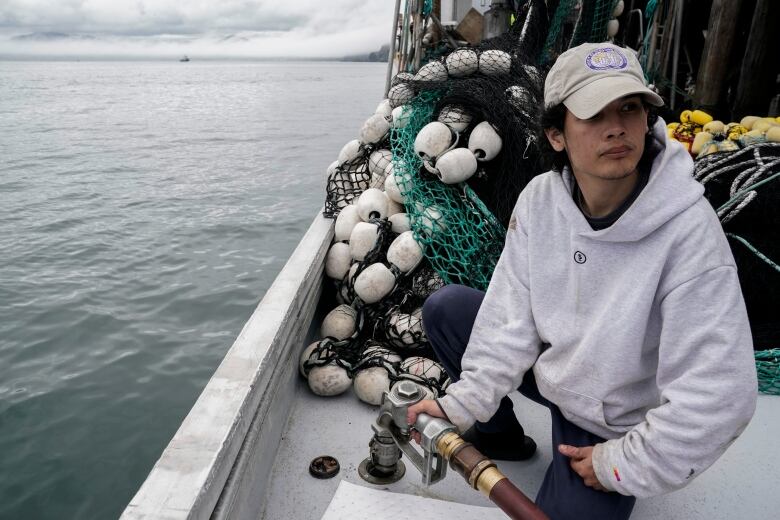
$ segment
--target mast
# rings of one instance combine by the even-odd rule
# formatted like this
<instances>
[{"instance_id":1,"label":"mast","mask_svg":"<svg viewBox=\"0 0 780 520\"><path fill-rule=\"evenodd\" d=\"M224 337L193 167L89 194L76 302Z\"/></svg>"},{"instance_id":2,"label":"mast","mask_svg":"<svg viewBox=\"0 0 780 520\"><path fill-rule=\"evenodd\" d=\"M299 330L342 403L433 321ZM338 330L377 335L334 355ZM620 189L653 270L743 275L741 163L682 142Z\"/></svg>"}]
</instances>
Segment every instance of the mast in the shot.
<instances>
[{"instance_id":1,"label":"mast","mask_svg":"<svg viewBox=\"0 0 780 520\"><path fill-rule=\"evenodd\" d=\"M396 0L395 5L390 44L390 46L386 79L384 94L383 98L387 98L390 87L393 69L393 65L395 58L396 40L398 29L398 25L400 5L401 0Z\"/></svg>"}]
</instances>

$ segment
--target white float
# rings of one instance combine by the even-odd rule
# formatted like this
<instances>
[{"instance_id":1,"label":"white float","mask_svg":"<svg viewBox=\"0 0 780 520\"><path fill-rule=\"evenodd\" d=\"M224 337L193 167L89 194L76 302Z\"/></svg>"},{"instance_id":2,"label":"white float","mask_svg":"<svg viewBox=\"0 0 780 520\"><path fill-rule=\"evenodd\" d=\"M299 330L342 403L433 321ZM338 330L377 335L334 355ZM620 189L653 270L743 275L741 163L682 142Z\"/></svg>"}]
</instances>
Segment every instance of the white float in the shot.
<instances>
[{"instance_id":1,"label":"white float","mask_svg":"<svg viewBox=\"0 0 780 520\"><path fill-rule=\"evenodd\" d=\"M533 97L530 91L524 87L515 85L506 88L505 92L507 99L511 106L517 110L524 112L529 112L533 108Z\"/></svg>"},{"instance_id":2,"label":"white float","mask_svg":"<svg viewBox=\"0 0 780 520\"><path fill-rule=\"evenodd\" d=\"M348 247L351 258L357 261L363 261L367 253L376 247L379 236L379 229L376 224L365 222L361 222L356 224L351 234Z\"/></svg>"},{"instance_id":3,"label":"white float","mask_svg":"<svg viewBox=\"0 0 780 520\"><path fill-rule=\"evenodd\" d=\"M419 264L423 257L423 250L419 243L415 240L412 231L405 231L395 238L389 247L387 253L387 260L394 265L403 273L411 272Z\"/></svg>"},{"instance_id":4,"label":"white float","mask_svg":"<svg viewBox=\"0 0 780 520\"><path fill-rule=\"evenodd\" d=\"M378 302L390 293L393 289L395 285L395 277L391 271L383 264L379 263L375 263L370 265L359 274L354 283L354 290L361 300L367 304L372 304Z\"/></svg>"},{"instance_id":5,"label":"white float","mask_svg":"<svg viewBox=\"0 0 780 520\"><path fill-rule=\"evenodd\" d=\"M357 202L357 210L360 217L365 223L374 218L383 219L387 217L389 200L387 196L382 190L375 188L369 188L360 195Z\"/></svg>"},{"instance_id":6,"label":"white float","mask_svg":"<svg viewBox=\"0 0 780 520\"><path fill-rule=\"evenodd\" d=\"M412 314L402 313L399 312L392 315L388 321L388 323L394 330L393 336L401 341L404 345L413 346L426 340L421 318Z\"/></svg>"},{"instance_id":7,"label":"white float","mask_svg":"<svg viewBox=\"0 0 780 520\"><path fill-rule=\"evenodd\" d=\"M393 79L393 85L395 85L402 82L406 82L414 80L414 76L412 73L403 71L405 72L400 72L395 75Z\"/></svg>"},{"instance_id":8,"label":"white float","mask_svg":"<svg viewBox=\"0 0 780 520\"><path fill-rule=\"evenodd\" d=\"M433 161L453 146L455 140L455 136L448 126L441 122L437 121L426 124L415 137L414 148L415 153L425 161Z\"/></svg>"},{"instance_id":9,"label":"white float","mask_svg":"<svg viewBox=\"0 0 780 520\"><path fill-rule=\"evenodd\" d=\"M446 124L452 131L460 133L464 131L472 121L472 116L468 113L463 108L456 105L447 105L442 108L436 121Z\"/></svg>"},{"instance_id":10,"label":"white float","mask_svg":"<svg viewBox=\"0 0 780 520\"><path fill-rule=\"evenodd\" d=\"M343 304L329 312L323 320L321 327L321 333L322 337L332 337L339 341L349 338L355 333L357 324L357 311L349 305Z\"/></svg>"},{"instance_id":11,"label":"white float","mask_svg":"<svg viewBox=\"0 0 780 520\"><path fill-rule=\"evenodd\" d=\"M392 163L392 151L385 149L379 149L381 150L376 150L369 155L368 166L369 170L372 174L381 175L385 174L388 165Z\"/></svg>"},{"instance_id":12,"label":"white float","mask_svg":"<svg viewBox=\"0 0 780 520\"><path fill-rule=\"evenodd\" d=\"M401 193L394 174L395 173L391 172L386 176L384 183L384 188L385 192L390 199L395 202L400 204L404 204L404 199Z\"/></svg>"},{"instance_id":13,"label":"white float","mask_svg":"<svg viewBox=\"0 0 780 520\"><path fill-rule=\"evenodd\" d=\"M359 156L361 152L361 144L359 140L355 139L346 143L339 153L338 158L338 166L342 166L344 164L353 160Z\"/></svg>"},{"instance_id":14,"label":"white float","mask_svg":"<svg viewBox=\"0 0 780 520\"><path fill-rule=\"evenodd\" d=\"M403 205L393 200L388 197L388 210L387 212L388 220L393 216L397 214L404 213L405 209Z\"/></svg>"},{"instance_id":15,"label":"white float","mask_svg":"<svg viewBox=\"0 0 780 520\"><path fill-rule=\"evenodd\" d=\"M350 268L352 257L350 253L350 246L343 242L336 242L331 247L326 256L325 267L325 274L329 277L336 280L342 280Z\"/></svg>"},{"instance_id":16,"label":"white float","mask_svg":"<svg viewBox=\"0 0 780 520\"><path fill-rule=\"evenodd\" d=\"M333 396L341 394L351 386L352 381L347 371L333 361L325 365L312 368L308 374L308 381L310 389L317 395L324 396ZM329 350L325 349L323 354Z\"/></svg>"},{"instance_id":17,"label":"white float","mask_svg":"<svg viewBox=\"0 0 780 520\"><path fill-rule=\"evenodd\" d=\"M374 114L365 121L359 132L359 140L365 144L376 144L383 140L387 135L391 127L391 125L387 118L380 114Z\"/></svg>"},{"instance_id":18,"label":"white float","mask_svg":"<svg viewBox=\"0 0 780 520\"><path fill-rule=\"evenodd\" d=\"M359 399L369 404L380 406L384 392L389 391L391 382L390 378L390 374L384 366L367 367L360 371L355 375L353 385L354 390ZM379 358L390 363L399 363L402 358L392 351L383 347L376 346L367 348L360 361Z\"/></svg>"},{"instance_id":19,"label":"white float","mask_svg":"<svg viewBox=\"0 0 780 520\"><path fill-rule=\"evenodd\" d=\"M400 234L407 231L411 231L411 225L408 213L403 212L391 215L388 220L391 224L391 230L395 233Z\"/></svg>"},{"instance_id":20,"label":"white float","mask_svg":"<svg viewBox=\"0 0 780 520\"><path fill-rule=\"evenodd\" d=\"M445 60L445 65L450 76L458 78L467 76L477 72L479 65L479 59L477 54L474 50L468 49L459 49L450 53Z\"/></svg>"},{"instance_id":21,"label":"white float","mask_svg":"<svg viewBox=\"0 0 780 520\"><path fill-rule=\"evenodd\" d=\"M493 125L486 121L483 121L474 128L469 136L468 149L474 154L478 161L489 161L496 157L501 150L502 146L502 140Z\"/></svg>"},{"instance_id":22,"label":"white float","mask_svg":"<svg viewBox=\"0 0 780 520\"><path fill-rule=\"evenodd\" d=\"M392 126L396 128L404 128L408 124L411 113L411 108L407 105L402 105L397 107L392 110Z\"/></svg>"},{"instance_id":23,"label":"white float","mask_svg":"<svg viewBox=\"0 0 780 520\"><path fill-rule=\"evenodd\" d=\"M611 19L607 24L607 36L610 38L614 38L617 34L619 30L619 21L616 19Z\"/></svg>"},{"instance_id":24,"label":"white float","mask_svg":"<svg viewBox=\"0 0 780 520\"><path fill-rule=\"evenodd\" d=\"M445 231L447 228L441 208L434 204L427 208L416 202L415 208L420 215L419 223L421 226L423 232L430 237L432 234Z\"/></svg>"},{"instance_id":25,"label":"white float","mask_svg":"<svg viewBox=\"0 0 780 520\"><path fill-rule=\"evenodd\" d=\"M414 76L414 81L425 82L442 82L448 79L447 69L444 64L438 61L432 61L421 67Z\"/></svg>"},{"instance_id":26,"label":"white float","mask_svg":"<svg viewBox=\"0 0 780 520\"><path fill-rule=\"evenodd\" d=\"M388 94L388 98L392 107L395 108L408 103L414 98L414 92L411 87L403 83L399 83L391 88Z\"/></svg>"},{"instance_id":27,"label":"white float","mask_svg":"<svg viewBox=\"0 0 780 520\"><path fill-rule=\"evenodd\" d=\"M354 204L350 204L341 209L336 219L334 228L335 230L334 241L337 242L349 240L351 233L357 223L361 222L362 220L358 212L358 207Z\"/></svg>"},{"instance_id":28,"label":"white float","mask_svg":"<svg viewBox=\"0 0 780 520\"><path fill-rule=\"evenodd\" d=\"M512 59L510 54L504 51L498 50L486 50L481 53L479 59L479 72L488 76L494 76L507 74L510 72Z\"/></svg>"},{"instance_id":29,"label":"white float","mask_svg":"<svg viewBox=\"0 0 780 520\"><path fill-rule=\"evenodd\" d=\"M329 179L336 171L339 165L339 161L335 160L330 164L326 170L326 179Z\"/></svg>"},{"instance_id":30,"label":"white float","mask_svg":"<svg viewBox=\"0 0 780 520\"><path fill-rule=\"evenodd\" d=\"M407 373L427 379L439 380L443 372L443 367L438 363L428 358L417 356L412 356L403 361L400 366L401 371Z\"/></svg>"},{"instance_id":31,"label":"white float","mask_svg":"<svg viewBox=\"0 0 780 520\"><path fill-rule=\"evenodd\" d=\"M478 167L477 160L473 152L465 148L456 148L445 153L436 161L434 174L445 184L455 184L465 181L474 175Z\"/></svg>"},{"instance_id":32,"label":"white float","mask_svg":"<svg viewBox=\"0 0 780 520\"><path fill-rule=\"evenodd\" d=\"M392 107L390 103L389 99L383 99L378 105L375 111L375 114L379 114L386 118L391 118L392 111Z\"/></svg>"}]
</instances>

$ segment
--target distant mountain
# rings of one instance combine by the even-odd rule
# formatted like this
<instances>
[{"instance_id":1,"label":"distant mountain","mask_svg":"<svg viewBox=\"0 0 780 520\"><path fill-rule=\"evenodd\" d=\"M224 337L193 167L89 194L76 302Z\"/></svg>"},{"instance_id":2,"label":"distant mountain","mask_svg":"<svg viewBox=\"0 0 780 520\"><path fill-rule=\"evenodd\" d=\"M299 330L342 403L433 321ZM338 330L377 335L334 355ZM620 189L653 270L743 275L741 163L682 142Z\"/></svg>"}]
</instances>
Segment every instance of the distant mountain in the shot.
<instances>
[{"instance_id":1,"label":"distant mountain","mask_svg":"<svg viewBox=\"0 0 780 520\"><path fill-rule=\"evenodd\" d=\"M57 32L38 32L34 33L26 34L12 37L11 40L16 41L46 41L69 40L95 40L95 36L76 34L77 35Z\"/></svg>"},{"instance_id":2,"label":"distant mountain","mask_svg":"<svg viewBox=\"0 0 780 520\"><path fill-rule=\"evenodd\" d=\"M367 54L347 56L341 59L341 61L364 62L387 62L389 58L389 54L390 48L389 44L385 44L378 51Z\"/></svg>"}]
</instances>

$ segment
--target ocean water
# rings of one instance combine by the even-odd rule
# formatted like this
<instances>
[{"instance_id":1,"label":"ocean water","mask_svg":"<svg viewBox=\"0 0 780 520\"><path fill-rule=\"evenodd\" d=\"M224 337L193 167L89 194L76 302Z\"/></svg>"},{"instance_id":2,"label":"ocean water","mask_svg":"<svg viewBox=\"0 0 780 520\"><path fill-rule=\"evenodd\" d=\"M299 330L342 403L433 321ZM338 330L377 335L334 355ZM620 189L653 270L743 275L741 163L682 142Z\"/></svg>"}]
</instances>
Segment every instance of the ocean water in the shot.
<instances>
[{"instance_id":1,"label":"ocean water","mask_svg":"<svg viewBox=\"0 0 780 520\"><path fill-rule=\"evenodd\" d=\"M324 201L324 171L346 141L354 138L383 95L385 64L212 62L0 62L0 519L113 519L123 511Z\"/></svg>"}]
</instances>

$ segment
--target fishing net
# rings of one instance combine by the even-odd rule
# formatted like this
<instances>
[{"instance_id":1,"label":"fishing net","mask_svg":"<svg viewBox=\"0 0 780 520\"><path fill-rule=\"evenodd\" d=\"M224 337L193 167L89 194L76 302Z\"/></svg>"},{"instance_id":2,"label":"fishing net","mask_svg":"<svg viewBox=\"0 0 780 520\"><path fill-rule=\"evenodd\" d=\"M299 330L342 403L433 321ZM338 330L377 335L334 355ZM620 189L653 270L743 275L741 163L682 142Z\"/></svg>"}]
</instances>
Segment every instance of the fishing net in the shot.
<instances>
[{"instance_id":1,"label":"fishing net","mask_svg":"<svg viewBox=\"0 0 780 520\"><path fill-rule=\"evenodd\" d=\"M422 161L414 151L414 141L420 129L431 120L436 101L442 96L438 91L421 93L412 103L408 122L404 128L393 130L391 138L394 158L394 173L398 184L405 198L407 211L416 240L423 245L426 257L445 282L463 284L486 288L502 246L504 233L501 225L476 197L468 186L445 185L422 169Z\"/></svg>"},{"instance_id":2,"label":"fishing net","mask_svg":"<svg viewBox=\"0 0 780 520\"><path fill-rule=\"evenodd\" d=\"M397 374L393 379L396 381L411 381L430 391L434 398L443 395L450 380L444 368L437 362L429 358L418 356L406 358L400 365Z\"/></svg>"},{"instance_id":3,"label":"fishing net","mask_svg":"<svg viewBox=\"0 0 780 520\"><path fill-rule=\"evenodd\" d=\"M308 374L312 368L324 366L334 363L344 369L351 374L353 370L353 367L357 365L361 357L362 350L358 347L359 343L355 338L351 338L341 341L337 341L332 338L324 338L318 342L309 354L307 359L302 364L302 368L305 374Z\"/></svg>"},{"instance_id":4,"label":"fishing net","mask_svg":"<svg viewBox=\"0 0 780 520\"><path fill-rule=\"evenodd\" d=\"M377 263L388 265L386 253L391 242L397 235L392 232L391 225L387 220L379 219L372 219L368 222L377 226L377 237L373 247L366 253L363 260L353 262L343 280L337 282L337 297L341 303L349 304L362 309L368 320L372 320L377 308L377 304L367 305L361 301L355 291L354 284L359 275L365 271L371 265ZM397 282L401 273L395 272ZM389 294L392 295L395 289Z\"/></svg>"},{"instance_id":5,"label":"fishing net","mask_svg":"<svg viewBox=\"0 0 780 520\"><path fill-rule=\"evenodd\" d=\"M574 47L586 42L601 42L607 40L607 24L612 17L612 13L616 5L618 0L583 0L578 20L569 47Z\"/></svg>"},{"instance_id":6,"label":"fishing net","mask_svg":"<svg viewBox=\"0 0 780 520\"><path fill-rule=\"evenodd\" d=\"M322 215L333 219L346 206L356 201L360 194L371 186L371 174L369 168L369 152L370 148L362 146L358 156L335 167L334 171L329 175L327 182L325 208Z\"/></svg>"},{"instance_id":7,"label":"fishing net","mask_svg":"<svg viewBox=\"0 0 780 520\"><path fill-rule=\"evenodd\" d=\"M550 64L566 49L588 42L601 42L607 40L607 27L618 0L560 0L550 21L550 25L544 46L539 58L539 63L545 67ZM575 25L571 27L572 20L576 20Z\"/></svg>"},{"instance_id":8,"label":"fishing net","mask_svg":"<svg viewBox=\"0 0 780 520\"><path fill-rule=\"evenodd\" d=\"M755 352L756 366L757 367L759 391L766 394L776 395L780 395L780 349L770 349L762 351Z\"/></svg>"},{"instance_id":9,"label":"fishing net","mask_svg":"<svg viewBox=\"0 0 780 520\"><path fill-rule=\"evenodd\" d=\"M448 55L443 62L432 62L423 67L409 84L418 95L407 106L405 126L391 130L395 179L405 198L405 204L416 239L423 245L426 257L445 283L461 283L485 290L502 249L506 226L519 193L539 170L538 163L536 109L542 101L542 73L534 63L546 33L546 14L543 2L527 2L518 13L517 22L509 32L475 47L461 48ZM459 146L467 143L475 126L482 121L488 121L502 139L501 151L494 159L480 163L476 175L461 185L446 185L424 168L422 160L414 151L415 137L425 125L435 119L447 124L464 123L456 132Z\"/></svg>"},{"instance_id":10,"label":"fishing net","mask_svg":"<svg viewBox=\"0 0 780 520\"><path fill-rule=\"evenodd\" d=\"M780 230L776 227L780 217L780 143L765 142L753 144L734 152L720 152L704 156L696 161L694 175L705 187L705 194L717 212L727 236L737 265L742 289L751 326L755 348L759 350L780 344L780 326L777 319L777 310L780 306Z\"/></svg>"},{"instance_id":11,"label":"fishing net","mask_svg":"<svg viewBox=\"0 0 780 520\"><path fill-rule=\"evenodd\" d=\"M387 173L387 168L392 162L392 152L387 149L379 149L369 154L368 165L368 169L371 174L370 187L381 189L384 185L385 180Z\"/></svg>"}]
</instances>

